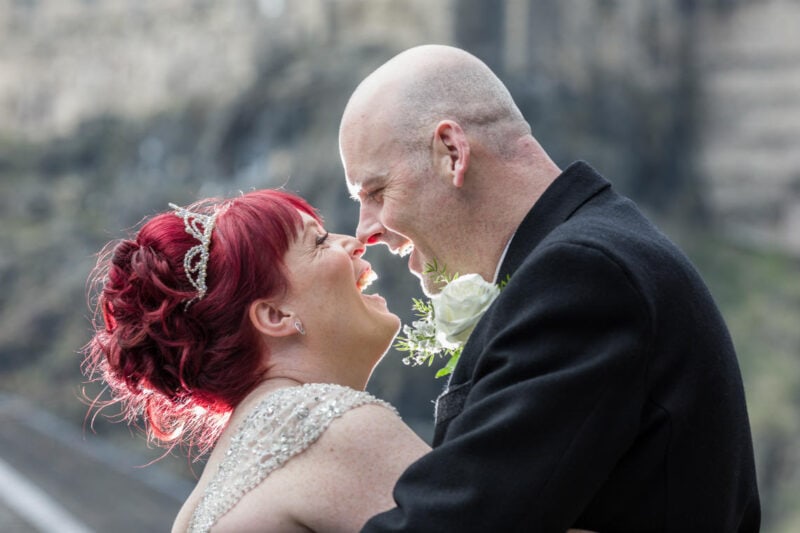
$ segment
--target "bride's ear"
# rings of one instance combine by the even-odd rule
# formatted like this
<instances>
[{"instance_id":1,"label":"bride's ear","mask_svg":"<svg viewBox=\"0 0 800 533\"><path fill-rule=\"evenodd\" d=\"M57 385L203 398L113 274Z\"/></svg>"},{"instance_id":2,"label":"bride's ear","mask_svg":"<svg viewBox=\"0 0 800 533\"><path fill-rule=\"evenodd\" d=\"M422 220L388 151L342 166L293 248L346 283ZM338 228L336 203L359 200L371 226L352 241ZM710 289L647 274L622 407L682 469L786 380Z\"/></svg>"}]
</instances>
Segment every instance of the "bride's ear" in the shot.
<instances>
[{"instance_id":1,"label":"bride's ear","mask_svg":"<svg viewBox=\"0 0 800 533\"><path fill-rule=\"evenodd\" d=\"M273 302L265 299L259 299L250 304L249 311L249 317L252 324L259 332L272 337L281 337L298 333L294 325L295 319L291 312L284 311Z\"/></svg>"}]
</instances>

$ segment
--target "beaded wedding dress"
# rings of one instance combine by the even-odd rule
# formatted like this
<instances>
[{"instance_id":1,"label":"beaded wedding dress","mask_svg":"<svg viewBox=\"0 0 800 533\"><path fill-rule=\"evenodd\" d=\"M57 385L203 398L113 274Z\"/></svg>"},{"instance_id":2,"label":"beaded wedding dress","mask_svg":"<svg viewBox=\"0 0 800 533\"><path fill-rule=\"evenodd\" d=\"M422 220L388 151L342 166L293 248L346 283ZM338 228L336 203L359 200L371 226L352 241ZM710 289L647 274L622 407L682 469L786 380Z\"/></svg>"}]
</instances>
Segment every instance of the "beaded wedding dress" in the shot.
<instances>
[{"instance_id":1,"label":"beaded wedding dress","mask_svg":"<svg viewBox=\"0 0 800 533\"><path fill-rule=\"evenodd\" d=\"M365 404L381 404L396 412L389 404L365 392L334 384L307 384L300 386L280 389L269 394L250 412L232 436L229 447L217 471L207 487L192 516L189 531L193 533L206 532L248 492L260 484L268 475L314 443L334 420L349 410Z\"/></svg>"}]
</instances>

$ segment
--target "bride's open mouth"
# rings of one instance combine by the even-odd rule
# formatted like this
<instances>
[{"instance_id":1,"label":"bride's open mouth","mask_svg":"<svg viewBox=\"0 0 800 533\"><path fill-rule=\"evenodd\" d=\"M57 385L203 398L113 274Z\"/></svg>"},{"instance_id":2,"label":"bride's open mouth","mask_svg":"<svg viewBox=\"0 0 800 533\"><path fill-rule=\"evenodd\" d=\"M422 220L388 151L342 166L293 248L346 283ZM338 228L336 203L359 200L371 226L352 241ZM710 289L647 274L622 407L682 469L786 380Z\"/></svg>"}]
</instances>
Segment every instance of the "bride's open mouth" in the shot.
<instances>
[{"instance_id":1,"label":"bride's open mouth","mask_svg":"<svg viewBox=\"0 0 800 533\"><path fill-rule=\"evenodd\" d=\"M363 298L376 301L386 305L385 299L380 295L376 293L370 294L364 293L364 290L372 284L378 277L376 273L369 267L367 267L358 278L356 285Z\"/></svg>"},{"instance_id":2,"label":"bride's open mouth","mask_svg":"<svg viewBox=\"0 0 800 533\"><path fill-rule=\"evenodd\" d=\"M368 287L378 278L377 274L368 266L362 273L357 280L356 283L357 288L362 292Z\"/></svg>"}]
</instances>

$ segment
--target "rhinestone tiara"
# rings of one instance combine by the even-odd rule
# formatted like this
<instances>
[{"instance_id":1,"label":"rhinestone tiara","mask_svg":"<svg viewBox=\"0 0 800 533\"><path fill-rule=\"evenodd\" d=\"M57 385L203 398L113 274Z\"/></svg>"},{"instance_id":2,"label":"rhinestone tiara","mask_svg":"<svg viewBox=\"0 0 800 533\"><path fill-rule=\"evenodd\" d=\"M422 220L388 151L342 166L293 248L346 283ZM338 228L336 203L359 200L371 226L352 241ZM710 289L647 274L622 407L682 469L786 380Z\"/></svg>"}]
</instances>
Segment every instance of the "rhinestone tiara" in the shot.
<instances>
[{"instance_id":1,"label":"rhinestone tiara","mask_svg":"<svg viewBox=\"0 0 800 533\"><path fill-rule=\"evenodd\" d=\"M187 251L184 257L183 265L186 276L197 292L196 296L186 301L185 308L195 301L200 300L204 297L207 291L206 279L209 256L209 249L211 241L211 236L218 213L216 210L212 215L206 215L190 211L184 208L169 202L168 206L174 210L176 215L183 219L186 232L201 242Z\"/></svg>"}]
</instances>

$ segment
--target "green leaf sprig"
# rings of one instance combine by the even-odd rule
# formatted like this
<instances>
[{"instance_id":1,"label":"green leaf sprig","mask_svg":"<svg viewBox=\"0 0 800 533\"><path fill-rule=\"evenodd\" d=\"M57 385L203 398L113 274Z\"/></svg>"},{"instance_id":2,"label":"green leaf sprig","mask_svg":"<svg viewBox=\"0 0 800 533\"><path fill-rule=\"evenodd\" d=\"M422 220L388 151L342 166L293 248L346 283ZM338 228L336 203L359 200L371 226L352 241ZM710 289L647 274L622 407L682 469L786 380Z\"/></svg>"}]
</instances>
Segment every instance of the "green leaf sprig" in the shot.
<instances>
[{"instance_id":1,"label":"green leaf sprig","mask_svg":"<svg viewBox=\"0 0 800 533\"><path fill-rule=\"evenodd\" d=\"M452 348L446 348L437 340L434 319L435 313L431 301L414 298L412 308L418 318L409 325L404 325L402 331L404 336L398 337L394 346L399 352L406 352L410 354L403 358L403 363L410 366L417 366L425 364L430 367L437 357L447 358L447 363L435 373L435 377L439 378L451 374L455 368L462 351L462 347ZM431 264L426 264L424 274L434 274L434 284L447 284L457 278L458 274L448 275L444 266L440 266L436 260Z\"/></svg>"}]
</instances>

